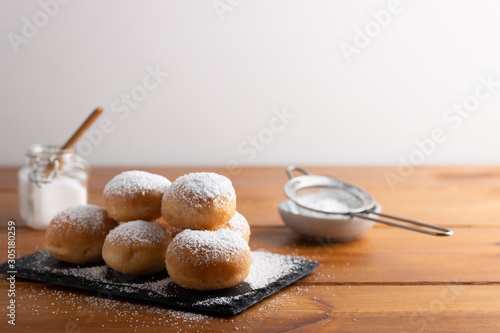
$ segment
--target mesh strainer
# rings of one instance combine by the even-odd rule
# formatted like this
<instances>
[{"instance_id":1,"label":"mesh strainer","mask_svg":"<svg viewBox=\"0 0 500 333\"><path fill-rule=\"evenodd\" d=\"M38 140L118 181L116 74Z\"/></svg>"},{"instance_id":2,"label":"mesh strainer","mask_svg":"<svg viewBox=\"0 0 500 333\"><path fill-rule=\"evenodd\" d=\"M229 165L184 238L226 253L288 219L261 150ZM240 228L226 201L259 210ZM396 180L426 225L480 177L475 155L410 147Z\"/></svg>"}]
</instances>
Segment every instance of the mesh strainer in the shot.
<instances>
[{"instance_id":1,"label":"mesh strainer","mask_svg":"<svg viewBox=\"0 0 500 333\"><path fill-rule=\"evenodd\" d=\"M296 204L301 207L313 211L328 214L341 214L353 216L364 219L414 231L436 236L449 236L453 235L453 231L443 227L381 213L376 213L372 210L376 205L374 198L365 190L359 187L331 177L312 175L307 171L299 167L294 166L290 166L285 170L290 179L286 184L284 188L285 195ZM371 217L367 214L368 212L382 217L407 223L408 224L402 224ZM300 172L304 175L295 177L292 174L293 170ZM420 226L425 228L414 227L410 225Z\"/></svg>"}]
</instances>

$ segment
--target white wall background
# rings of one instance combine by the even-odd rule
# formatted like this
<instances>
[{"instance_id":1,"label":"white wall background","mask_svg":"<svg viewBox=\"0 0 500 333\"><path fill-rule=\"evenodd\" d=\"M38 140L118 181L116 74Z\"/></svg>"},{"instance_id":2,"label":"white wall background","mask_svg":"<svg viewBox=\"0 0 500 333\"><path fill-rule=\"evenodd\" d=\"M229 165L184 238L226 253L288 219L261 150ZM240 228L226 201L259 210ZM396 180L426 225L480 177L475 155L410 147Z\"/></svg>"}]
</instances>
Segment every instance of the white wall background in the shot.
<instances>
[{"instance_id":1,"label":"white wall background","mask_svg":"<svg viewBox=\"0 0 500 333\"><path fill-rule=\"evenodd\" d=\"M400 1L397 14L377 33L372 12L387 9L391 1L360 1L220 0L188 1L74 0L55 8L52 0L30 1L0 0L0 153L2 166L22 164L25 147L34 143L63 143L93 108L101 104L107 111L94 128L93 139L87 137L80 148L93 165L142 164L183 165L189 164L222 165L232 161L238 164L398 164L402 158L412 159L414 164L500 164L500 86L479 88L481 101L474 96L481 77L500 83L500 3L493 1ZM149 66L170 74L126 115L121 97L134 91L138 96ZM357 28L371 28L374 35L369 44L353 54L349 64L341 49L342 42L354 45ZM284 110L295 116L286 126L267 131L274 116L273 109ZM420 153L415 141L430 138L434 129L440 129L446 140L426 146L427 151ZM461 115L448 110L465 101L473 111ZM49 4L52 17L43 13L44 3ZM40 25L35 33L26 22ZM252 135L257 137L258 149L253 148ZM218 14L215 5L226 12Z\"/></svg>"}]
</instances>

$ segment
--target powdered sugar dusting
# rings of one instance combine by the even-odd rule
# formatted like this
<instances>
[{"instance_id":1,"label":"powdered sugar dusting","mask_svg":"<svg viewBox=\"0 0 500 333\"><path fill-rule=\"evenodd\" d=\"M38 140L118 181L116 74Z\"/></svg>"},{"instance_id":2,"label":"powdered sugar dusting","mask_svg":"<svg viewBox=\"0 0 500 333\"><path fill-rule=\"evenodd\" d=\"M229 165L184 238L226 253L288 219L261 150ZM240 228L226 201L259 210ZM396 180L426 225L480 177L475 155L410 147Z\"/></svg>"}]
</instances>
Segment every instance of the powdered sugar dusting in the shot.
<instances>
[{"instance_id":1,"label":"powdered sugar dusting","mask_svg":"<svg viewBox=\"0 0 500 333\"><path fill-rule=\"evenodd\" d=\"M145 191L157 190L163 192L171 183L168 179L160 175L149 173L149 172L133 170L134 171L126 171L116 176L106 184L104 191L104 195L114 195L126 197L129 197L141 192L144 194Z\"/></svg>"},{"instance_id":2,"label":"powdered sugar dusting","mask_svg":"<svg viewBox=\"0 0 500 333\"><path fill-rule=\"evenodd\" d=\"M249 228L248 223L244 216L238 212L236 211L234 216L233 217L228 223L230 229L244 236Z\"/></svg>"},{"instance_id":3,"label":"powdered sugar dusting","mask_svg":"<svg viewBox=\"0 0 500 333\"><path fill-rule=\"evenodd\" d=\"M166 278L151 282L137 283L131 284L132 286L153 291L159 294L165 293L166 288L170 285L169 284L173 283L173 282L169 277L167 278Z\"/></svg>"},{"instance_id":4,"label":"powdered sugar dusting","mask_svg":"<svg viewBox=\"0 0 500 333\"><path fill-rule=\"evenodd\" d=\"M299 206L292 201L288 205L290 211L295 214L299 214L313 217L330 219L333 216L327 212L345 212L350 210L349 205L341 201L334 197L327 191L319 191L313 194L308 194L302 195L297 198L298 202L306 207L318 210L326 212L325 213L312 210Z\"/></svg>"},{"instance_id":5,"label":"powdered sugar dusting","mask_svg":"<svg viewBox=\"0 0 500 333\"><path fill-rule=\"evenodd\" d=\"M264 287L278 278L291 272L296 264L296 260L301 258L288 257L276 254L263 252L252 252L252 263L249 274L244 281L250 285L252 289L258 289Z\"/></svg>"},{"instance_id":6,"label":"powdered sugar dusting","mask_svg":"<svg viewBox=\"0 0 500 333\"><path fill-rule=\"evenodd\" d=\"M81 266L77 265L71 268L60 268L48 267L42 263L51 258L51 254L47 251L39 251L39 264L35 266L37 271L43 273L50 273L69 274L73 276L82 278L86 279L90 281L98 282L103 281L108 270L108 266L104 265L96 266Z\"/></svg>"},{"instance_id":7,"label":"powdered sugar dusting","mask_svg":"<svg viewBox=\"0 0 500 333\"><path fill-rule=\"evenodd\" d=\"M156 223L139 220L136 221L126 222L113 229L106 237L106 242L114 243L115 242L120 242L126 244L131 244L133 243L153 245L162 243L166 241L166 237L165 232L166 228L160 224Z\"/></svg>"},{"instance_id":8,"label":"powdered sugar dusting","mask_svg":"<svg viewBox=\"0 0 500 333\"><path fill-rule=\"evenodd\" d=\"M231 201L236 199L235 191L231 181L226 177L215 173L207 172L200 172L187 174L176 179L164 194L171 193L174 197L178 196L186 202L194 206L200 205L200 200L204 202L212 201L217 204L223 202Z\"/></svg>"},{"instance_id":9,"label":"powdered sugar dusting","mask_svg":"<svg viewBox=\"0 0 500 333\"><path fill-rule=\"evenodd\" d=\"M215 297L199 301L193 304L196 306L203 306L224 305L228 305L244 296L240 295L238 296L229 297L225 296L219 297Z\"/></svg>"},{"instance_id":10,"label":"powdered sugar dusting","mask_svg":"<svg viewBox=\"0 0 500 333\"><path fill-rule=\"evenodd\" d=\"M68 224L73 224L77 230L83 230L95 232L101 232L104 220L108 218L107 212L104 207L92 205L80 205L78 206L71 207L57 214L53 219L51 223L51 228L57 229Z\"/></svg>"},{"instance_id":11,"label":"powdered sugar dusting","mask_svg":"<svg viewBox=\"0 0 500 333\"><path fill-rule=\"evenodd\" d=\"M228 229L221 229L214 231L191 230L187 229L177 235L169 246L168 251L170 251L179 258L181 257L181 253L186 249L198 256L193 256L192 260L199 259L201 264L214 260L229 260L230 257L245 251L249 251L249 247L245 240L240 235L233 231Z\"/></svg>"}]
</instances>

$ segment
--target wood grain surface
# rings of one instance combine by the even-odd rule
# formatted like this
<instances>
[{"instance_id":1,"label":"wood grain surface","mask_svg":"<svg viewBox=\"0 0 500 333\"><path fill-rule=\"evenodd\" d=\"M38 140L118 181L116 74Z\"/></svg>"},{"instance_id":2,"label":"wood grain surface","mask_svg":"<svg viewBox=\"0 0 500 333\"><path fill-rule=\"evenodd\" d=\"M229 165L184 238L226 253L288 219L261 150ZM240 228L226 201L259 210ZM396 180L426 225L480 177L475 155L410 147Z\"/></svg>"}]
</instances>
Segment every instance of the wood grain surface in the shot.
<instances>
[{"instance_id":1,"label":"wood grain surface","mask_svg":"<svg viewBox=\"0 0 500 333\"><path fill-rule=\"evenodd\" d=\"M455 236L440 238L379 225L353 241L344 243L312 242L296 234L284 226L277 211L277 204L284 199L283 186L287 180L283 167L245 167L235 174L222 167L129 168L101 168L95 167L89 184L89 203L102 204L102 190L109 179L123 170L141 169L162 174L172 179L191 171L214 171L231 176L238 198L238 210L246 216L252 226L251 248L312 259L320 262L320 267L310 275L235 317L217 317L191 313L121 298L111 299L80 290L21 280L16 280L16 327L7 324L9 280L2 274L0 282L1 331L81 332L152 331L209 332L241 331L260 332L278 331L361 332L500 332L500 167L432 167L418 168L402 182L390 187L385 178L385 172L399 173L395 167L307 167L313 173L334 176L368 189L382 205L384 211L454 228ZM16 221L16 248L18 257L43 249L44 231L34 231L24 227L17 210L17 168L0 168L0 221L3 230L0 236L0 262L7 259L7 237L5 227L9 219Z\"/></svg>"}]
</instances>

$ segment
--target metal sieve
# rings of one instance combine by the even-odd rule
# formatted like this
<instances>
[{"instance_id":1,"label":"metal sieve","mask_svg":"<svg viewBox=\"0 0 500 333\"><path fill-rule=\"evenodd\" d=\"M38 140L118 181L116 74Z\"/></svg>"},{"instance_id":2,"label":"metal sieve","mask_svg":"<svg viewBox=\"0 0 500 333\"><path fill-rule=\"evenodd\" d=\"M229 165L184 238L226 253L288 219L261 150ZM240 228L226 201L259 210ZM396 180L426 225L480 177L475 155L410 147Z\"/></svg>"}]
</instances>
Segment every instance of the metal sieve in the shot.
<instances>
[{"instance_id":1,"label":"metal sieve","mask_svg":"<svg viewBox=\"0 0 500 333\"><path fill-rule=\"evenodd\" d=\"M352 184L327 176L312 175L307 171L302 168L295 166L290 166L286 169L286 173L290 179L286 184L284 188L285 195L297 205L308 210L328 214L340 214L353 216L368 220L435 236L449 236L453 235L453 231L443 227L381 213L374 212L373 209L376 205L374 198L365 190ZM426 228L426 229L393 222L368 216L374 215ZM299 171L304 175L293 177L292 171Z\"/></svg>"}]
</instances>

